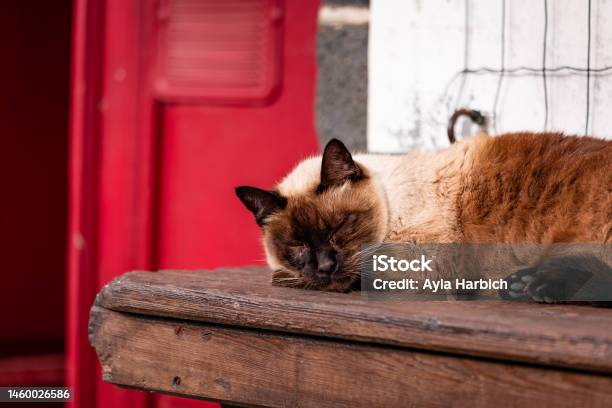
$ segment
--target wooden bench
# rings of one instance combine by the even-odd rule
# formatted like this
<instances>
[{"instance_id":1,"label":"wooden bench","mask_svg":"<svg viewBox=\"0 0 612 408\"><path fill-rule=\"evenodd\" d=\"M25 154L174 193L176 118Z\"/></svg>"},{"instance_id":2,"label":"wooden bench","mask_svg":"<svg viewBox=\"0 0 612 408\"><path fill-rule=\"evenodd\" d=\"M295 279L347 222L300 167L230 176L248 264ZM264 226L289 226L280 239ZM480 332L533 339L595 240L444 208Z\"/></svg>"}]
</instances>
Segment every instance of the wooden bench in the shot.
<instances>
[{"instance_id":1,"label":"wooden bench","mask_svg":"<svg viewBox=\"0 0 612 408\"><path fill-rule=\"evenodd\" d=\"M90 316L89 338L99 357L105 381L127 387L249 406L352 407L433 406L612 406L612 309L488 301L439 302L431 301L367 301L359 293L341 294L275 287L270 284L271 271L254 267L192 272L174 271L127 273L105 286L98 296Z\"/></svg>"}]
</instances>

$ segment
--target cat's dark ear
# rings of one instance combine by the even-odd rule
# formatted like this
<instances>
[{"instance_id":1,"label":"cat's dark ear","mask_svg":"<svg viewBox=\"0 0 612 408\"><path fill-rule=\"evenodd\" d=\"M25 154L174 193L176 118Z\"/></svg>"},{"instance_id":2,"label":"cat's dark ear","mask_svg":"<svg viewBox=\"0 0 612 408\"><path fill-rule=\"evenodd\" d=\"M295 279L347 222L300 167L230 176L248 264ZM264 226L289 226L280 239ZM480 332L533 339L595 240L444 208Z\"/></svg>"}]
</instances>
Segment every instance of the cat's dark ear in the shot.
<instances>
[{"instance_id":1,"label":"cat's dark ear","mask_svg":"<svg viewBox=\"0 0 612 408\"><path fill-rule=\"evenodd\" d=\"M286 207L287 202L286 198L275 192L248 186L240 186L235 189L236 194L243 204L254 214L257 224L261 227L265 225L266 219L269 215Z\"/></svg>"},{"instance_id":2,"label":"cat's dark ear","mask_svg":"<svg viewBox=\"0 0 612 408\"><path fill-rule=\"evenodd\" d=\"M332 139L325 147L322 159L321 174L321 179L320 184L317 189L317 192L321 192L329 187L340 185L350 180L355 181L363 178L363 172L353 160L351 154L342 142L336 139Z\"/></svg>"}]
</instances>

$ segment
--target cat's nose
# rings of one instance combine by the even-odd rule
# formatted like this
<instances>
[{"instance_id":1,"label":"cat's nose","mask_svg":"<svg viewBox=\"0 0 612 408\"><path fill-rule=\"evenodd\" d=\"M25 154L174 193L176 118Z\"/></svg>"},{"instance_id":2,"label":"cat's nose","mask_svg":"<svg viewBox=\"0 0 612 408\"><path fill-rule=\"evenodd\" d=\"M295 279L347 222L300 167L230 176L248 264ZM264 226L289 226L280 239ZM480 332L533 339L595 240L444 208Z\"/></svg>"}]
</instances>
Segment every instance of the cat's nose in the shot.
<instances>
[{"instance_id":1,"label":"cat's nose","mask_svg":"<svg viewBox=\"0 0 612 408\"><path fill-rule=\"evenodd\" d=\"M336 266L337 260L336 253L333 251L320 251L317 255L317 261L318 265L317 270L320 274L321 273L329 274L333 272Z\"/></svg>"}]
</instances>

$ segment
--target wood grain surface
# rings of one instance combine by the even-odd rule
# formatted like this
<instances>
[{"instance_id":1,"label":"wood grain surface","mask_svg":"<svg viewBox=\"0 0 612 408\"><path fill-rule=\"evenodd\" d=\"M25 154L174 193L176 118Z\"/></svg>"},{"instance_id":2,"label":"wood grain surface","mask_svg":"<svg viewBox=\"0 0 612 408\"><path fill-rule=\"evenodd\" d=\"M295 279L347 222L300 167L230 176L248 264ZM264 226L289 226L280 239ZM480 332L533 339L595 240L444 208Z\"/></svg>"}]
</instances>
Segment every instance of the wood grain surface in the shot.
<instances>
[{"instance_id":1,"label":"wood grain surface","mask_svg":"<svg viewBox=\"0 0 612 408\"><path fill-rule=\"evenodd\" d=\"M343 294L271 286L271 271L265 268L253 267L193 272L178 271L146 272L132 272L115 279L104 288L96 300L97 305L111 310L254 329L261 329L424 350L451 353L612 373L612 310L585 306L547 305L491 301L375 301L362 299L359 293Z\"/></svg>"},{"instance_id":2,"label":"wood grain surface","mask_svg":"<svg viewBox=\"0 0 612 408\"><path fill-rule=\"evenodd\" d=\"M612 400L612 377L595 374L590 374L436 354L386 346L368 345L357 342L303 337L279 333L240 329L202 323L193 323L135 315L94 307L91 316L90 342L97 350L102 366L104 380L115 384L149 390L256 406L285 407L404 407L408 406L431 407L500 407L537 406L541 407L608 406Z\"/></svg>"}]
</instances>

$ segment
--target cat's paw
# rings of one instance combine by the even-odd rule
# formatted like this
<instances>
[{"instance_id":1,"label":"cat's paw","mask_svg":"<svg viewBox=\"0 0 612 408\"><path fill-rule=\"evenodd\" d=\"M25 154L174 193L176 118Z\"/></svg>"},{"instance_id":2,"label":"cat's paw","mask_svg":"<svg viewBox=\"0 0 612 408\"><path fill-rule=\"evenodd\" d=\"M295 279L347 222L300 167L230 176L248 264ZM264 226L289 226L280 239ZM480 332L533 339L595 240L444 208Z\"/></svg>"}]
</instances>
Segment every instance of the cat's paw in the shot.
<instances>
[{"instance_id":1,"label":"cat's paw","mask_svg":"<svg viewBox=\"0 0 612 408\"><path fill-rule=\"evenodd\" d=\"M571 301L574 296L592 275L591 273L572 264L563 262L568 258L560 258L550 260L536 267L525 268L517 271L504 279L507 283L507 288L499 292L501 298L507 300L529 300L542 303L559 303Z\"/></svg>"},{"instance_id":2,"label":"cat's paw","mask_svg":"<svg viewBox=\"0 0 612 408\"><path fill-rule=\"evenodd\" d=\"M537 268L526 268L515 272L504 279L507 284L507 289L500 289L499 294L502 299L516 301L526 301L530 300L541 301L545 300L542 298L533 299L526 290L528 284L534 279L537 272Z\"/></svg>"},{"instance_id":3,"label":"cat's paw","mask_svg":"<svg viewBox=\"0 0 612 408\"><path fill-rule=\"evenodd\" d=\"M528 268L511 275L517 277L509 282L509 293L511 297L519 298L523 296L530 300L541 303L559 303L568 300L568 276L563 271L555 270L537 270L534 268Z\"/></svg>"},{"instance_id":4,"label":"cat's paw","mask_svg":"<svg viewBox=\"0 0 612 408\"><path fill-rule=\"evenodd\" d=\"M293 273L283 270L276 270L273 274L272 280L272 284L276 286L290 287L297 288L301 288L305 286L304 280L300 277L296 277Z\"/></svg>"}]
</instances>

